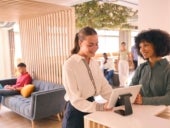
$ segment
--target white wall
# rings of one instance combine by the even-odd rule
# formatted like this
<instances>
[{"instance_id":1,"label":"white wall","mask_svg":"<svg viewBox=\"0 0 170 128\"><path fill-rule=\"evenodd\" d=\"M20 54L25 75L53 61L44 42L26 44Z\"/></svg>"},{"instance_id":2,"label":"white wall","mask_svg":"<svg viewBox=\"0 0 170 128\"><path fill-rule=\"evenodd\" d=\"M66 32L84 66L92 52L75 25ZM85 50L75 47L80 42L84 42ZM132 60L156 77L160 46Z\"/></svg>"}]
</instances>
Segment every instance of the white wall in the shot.
<instances>
[{"instance_id":1,"label":"white wall","mask_svg":"<svg viewBox=\"0 0 170 128\"><path fill-rule=\"evenodd\" d=\"M0 29L0 55L1 53L0 58L0 79L9 78L11 77L11 73L10 58L10 54L9 45L8 34L8 30L2 29Z\"/></svg>"},{"instance_id":2,"label":"white wall","mask_svg":"<svg viewBox=\"0 0 170 128\"><path fill-rule=\"evenodd\" d=\"M170 0L139 0L139 23L138 21L139 30L147 29L149 28L162 29L169 32L170 34L170 4Z\"/></svg>"},{"instance_id":3,"label":"white wall","mask_svg":"<svg viewBox=\"0 0 170 128\"><path fill-rule=\"evenodd\" d=\"M139 13L138 22L139 30L145 30L150 28L155 29L161 29L166 31L170 33L170 0L139 0ZM144 61L141 59L139 59L139 63L141 63ZM169 56L167 58L170 62L170 56Z\"/></svg>"}]
</instances>

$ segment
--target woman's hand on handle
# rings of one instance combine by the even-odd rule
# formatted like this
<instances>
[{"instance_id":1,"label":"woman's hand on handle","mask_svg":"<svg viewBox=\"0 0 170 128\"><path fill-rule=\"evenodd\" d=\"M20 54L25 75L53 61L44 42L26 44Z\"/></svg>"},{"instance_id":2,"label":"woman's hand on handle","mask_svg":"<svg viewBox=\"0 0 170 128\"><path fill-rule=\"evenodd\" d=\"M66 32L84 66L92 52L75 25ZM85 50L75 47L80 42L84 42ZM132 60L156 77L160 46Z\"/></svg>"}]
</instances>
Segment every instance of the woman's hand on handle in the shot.
<instances>
[{"instance_id":1,"label":"woman's hand on handle","mask_svg":"<svg viewBox=\"0 0 170 128\"><path fill-rule=\"evenodd\" d=\"M134 104L138 104L141 105L142 103L142 98L141 94L138 94L134 103Z\"/></svg>"},{"instance_id":2,"label":"woman's hand on handle","mask_svg":"<svg viewBox=\"0 0 170 128\"><path fill-rule=\"evenodd\" d=\"M108 102L107 101L104 105L104 111L110 111L114 108L113 107L109 108L108 106Z\"/></svg>"}]
</instances>

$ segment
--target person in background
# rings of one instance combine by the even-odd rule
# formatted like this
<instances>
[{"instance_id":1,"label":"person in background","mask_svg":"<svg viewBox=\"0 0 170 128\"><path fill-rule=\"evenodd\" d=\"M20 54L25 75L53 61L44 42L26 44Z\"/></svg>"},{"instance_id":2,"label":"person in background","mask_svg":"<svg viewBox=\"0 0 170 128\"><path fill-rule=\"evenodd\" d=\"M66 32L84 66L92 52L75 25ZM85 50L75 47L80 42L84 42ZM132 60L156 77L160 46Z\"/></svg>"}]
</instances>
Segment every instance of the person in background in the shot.
<instances>
[{"instance_id":1,"label":"person in background","mask_svg":"<svg viewBox=\"0 0 170 128\"><path fill-rule=\"evenodd\" d=\"M113 81L114 71L114 64L113 60L109 59L107 55L107 53L103 53L104 60L101 64L102 69L105 77L108 81L110 85L113 85Z\"/></svg>"},{"instance_id":2,"label":"person in background","mask_svg":"<svg viewBox=\"0 0 170 128\"><path fill-rule=\"evenodd\" d=\"M141 84L142 86L140 94L137 97L135 102L136 104L153 105L170 105L170 65L167 59L163 59L162 57L170 54L170 36L167 32L157 29L152 29L144 31L143 31L136 36L135 39L135 43L138 53L142 58L146 60L146 62L142 63L136 70L133 78L130 85L136 85Z\"/></svg>"},{"instance_id":3,"label":"person in background","mask_svg":"<svg viewBox=\"0 0 170 128\"><path fill-rule=\"evenodd\" d=\"M27 71L26 69L26 65L24 63L20 63L17 65L17 69L20 74L20 76L18 77L15 85L5 85L4 88L0 89L0 102L1 104L1 100L2 96L6 96L20 94L20 91L23 86L24 88L24 85L30 84L32 81L32 79L30 75Z\"/></svg>"},{"instance_id":4,"label":"person in background","mask_svg":"<svg viewBox=\"0 0 170 128\"><path fill-rule=\"evenodd\" d=\"M134 44L131 48L131 56L133 61L134 67L134 69L135 71L138 65L138 55L137 50L135 45Z\"/></svg>"},{"instance_id":5,"label":"person in background","mask_svg":"<svg viewBox=\"0 0 170 128\"><path fill-rule=\"evenodd\" d=\"M97 61L93 60L92 57L94 57L96 52L98 48L98 37L97 33L93 28L89 27L84 27L86 28L83 28L76 34L74 47L72 51L72 55L67 59L63 66L63 84L66 90L65 99L67 102L63 120L62 124L62 128L83 128L84 126L84 118L83 120L84 115L97 111L106 111L111 109L107 108L107 103L98 103L94 100L94 96L101 95L104 99L108 100L111 94L112 88L107 81L104 76Z\"/></svg>"},{"instance_id":6,"label":"person in background","mask_svg":"<svg viewBox=\"0 0 170 128\"><path fill-rule=\"evenodd\" d=\"M118 70L119 76L120 86L126 86L128 81L129 73L129 54L127 49L126 48L126 43L124 42L122 42L120 48L120 50L118 60L119 60L118 65Z\"/></svg>"}]
</instances>

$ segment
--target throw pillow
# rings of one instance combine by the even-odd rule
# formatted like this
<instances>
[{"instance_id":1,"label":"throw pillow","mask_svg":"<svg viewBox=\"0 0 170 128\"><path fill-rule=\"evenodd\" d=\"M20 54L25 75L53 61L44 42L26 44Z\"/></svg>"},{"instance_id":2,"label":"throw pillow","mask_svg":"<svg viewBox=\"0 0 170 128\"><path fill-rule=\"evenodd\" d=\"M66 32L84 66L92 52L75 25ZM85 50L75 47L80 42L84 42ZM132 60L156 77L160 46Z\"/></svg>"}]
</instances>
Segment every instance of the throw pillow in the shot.
<instances>
[{"instance_id":1,"label":"throw pillow","mask_svg":"<svg viewBox=\"0 0 170 128\"><path fill-rule=\"evenodd\" d=\"M26 98L29 97L34 90L35 86L33 84L30 84L26 85L22 88L20 92L22 96Z\"/></svg>"}]
</instances>

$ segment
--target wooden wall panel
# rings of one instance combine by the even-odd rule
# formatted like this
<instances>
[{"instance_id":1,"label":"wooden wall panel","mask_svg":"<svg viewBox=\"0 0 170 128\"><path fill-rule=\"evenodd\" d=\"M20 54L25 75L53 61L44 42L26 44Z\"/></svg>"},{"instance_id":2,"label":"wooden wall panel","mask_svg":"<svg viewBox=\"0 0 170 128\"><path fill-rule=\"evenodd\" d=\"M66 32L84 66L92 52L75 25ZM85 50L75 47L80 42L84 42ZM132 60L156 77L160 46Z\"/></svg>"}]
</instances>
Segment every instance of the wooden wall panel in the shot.
<instances>
[{"instance_id":1,"label":"wooden wall panel","mask_svg":"<svg viewBox=\"0 0 170 128\"><path fill-rule=\"evenodd\" d=\"M62 83L62 66L67 57L70 55L70 51L73 46L74 37L75 33L75 19L74 10L73 8L69 8L64 10L51 13L45 15L41 15L34 17L30 18L23 18L19 20L21 39L22 53L22 57L23 61L27 64L28 70L30 72L34 74L37 79L58 83Z\"/></svg>"}]
</instances>

